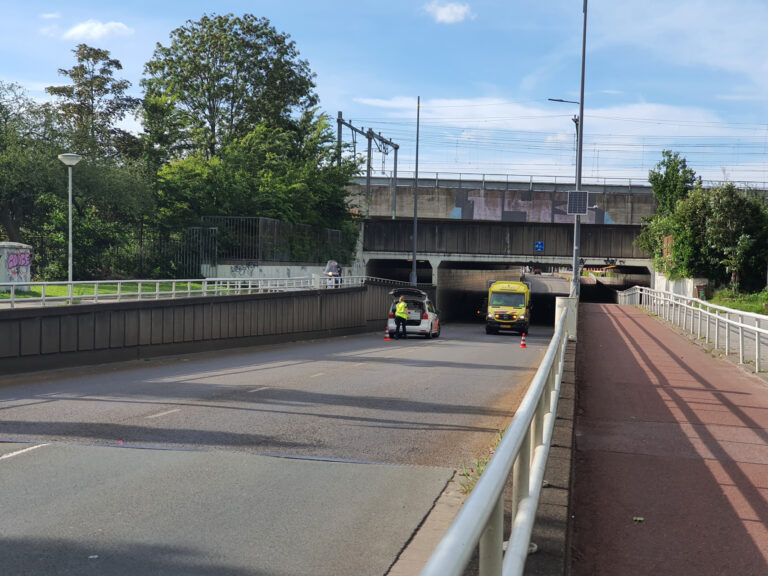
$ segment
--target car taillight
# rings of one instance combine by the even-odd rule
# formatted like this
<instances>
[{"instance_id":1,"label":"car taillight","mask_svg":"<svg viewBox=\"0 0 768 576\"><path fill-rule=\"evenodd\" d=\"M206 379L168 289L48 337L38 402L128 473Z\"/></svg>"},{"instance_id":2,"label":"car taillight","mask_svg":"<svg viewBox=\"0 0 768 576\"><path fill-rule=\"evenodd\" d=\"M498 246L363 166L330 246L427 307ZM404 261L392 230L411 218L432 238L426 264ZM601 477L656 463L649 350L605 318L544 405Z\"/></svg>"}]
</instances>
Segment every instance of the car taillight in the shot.
<instances>
[{"instance_id":1,"label":"car taillight","mask_svg":"<svg viewBox=\"0 0 768 576\"><path fill-rule=\"evenodd\" d=\"M388 318L394 318L394 313L390 312L388 316Z\"/></svg>"},{"instance_id":2,"label":"car taillight","mask_svg":"<svg viewBox=\"0 0 768 576\"><path fill-rule=\"evenodd\" d=\"M428 320L428 315L427 313L423 313L421 318L423 319L421 320Z\"/></svg>"}]
</instances>

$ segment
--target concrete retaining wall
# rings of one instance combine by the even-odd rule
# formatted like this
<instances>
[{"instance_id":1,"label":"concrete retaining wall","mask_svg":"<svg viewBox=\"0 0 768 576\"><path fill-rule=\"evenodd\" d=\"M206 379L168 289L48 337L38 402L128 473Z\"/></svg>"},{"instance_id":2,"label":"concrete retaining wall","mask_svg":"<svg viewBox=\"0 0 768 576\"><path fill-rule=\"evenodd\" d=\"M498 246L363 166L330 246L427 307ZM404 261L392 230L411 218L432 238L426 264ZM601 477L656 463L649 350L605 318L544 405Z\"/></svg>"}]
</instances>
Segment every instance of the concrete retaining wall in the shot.
<instances>
[{"instance_id":1,"label":"concrete retaining wall","mask_svg":"<svg viewBox=\"0 0 768 576\"><path fill-rule=\"evenodd\" d=\"M377 329L385 324L391 286L371 284L363 287L295 292L113 303L43 308L24 308L0 311L0 370L2 374L138 359L144 357L177 354L359 333Z\"/></svg>"}]
</instances>

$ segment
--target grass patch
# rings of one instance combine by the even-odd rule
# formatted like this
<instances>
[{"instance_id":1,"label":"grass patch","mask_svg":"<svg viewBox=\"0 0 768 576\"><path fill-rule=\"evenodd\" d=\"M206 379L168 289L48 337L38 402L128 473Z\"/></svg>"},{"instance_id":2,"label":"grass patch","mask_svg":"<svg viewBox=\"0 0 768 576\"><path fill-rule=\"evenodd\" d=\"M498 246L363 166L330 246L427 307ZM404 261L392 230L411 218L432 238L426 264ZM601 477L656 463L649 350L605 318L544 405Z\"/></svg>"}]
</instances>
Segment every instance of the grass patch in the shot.
<instances>
[{"instance_id":1,"label":"grass patch","mask_svg":"<svg viewBox=\"0 0 768 576\"><path fill-rule=\"evenodd\" d=\"M716 291L709 302L718 305L742 311L760 314L768 314L768 290L764 290L760 292L752 294L742 294L729 289Z\"/></svg>"},{"instance_id":2,"label":"grass patch","mask_svg":"<svg viewBox=\"0 0 768 576\"><path fill-rule=\"evenodd\" d=\"M152 295L157 289L161 293L170 293L173 289L173 282L162 282L158 285L154 282L123 282L120 286L120 294L138 294L140 284L142 294ZM86 283L73 285L73 296L91 297L97 294L102 296L116 295L118 291L118 283L105 282L107 283L90 284ZM68 285L45 285L45 298L60 298L68 296ZM30 289L26 291L17 290L14 298L41 298L43 294L43 287L38 284L30 283ZM176 293L187 293L187 282L178 282L176 286ZM189 289L193 292L198 292L202 290L202 282L194 282L189 284ZM0 291L0 300L10 299L10 291Z\"/></svg>"},{"instance_id":3,"label":"grass patch","mask_svg":"<svg viewBox=\"0 0 768 576\"><path fill-rule=\"evenodd\" d=\"M468 494L472 490L487 466L503 436L503 430L498 430L497 435L493 444L489 449L488 454L475 460L468 465L466 462L462 462L462 469L458 472L459 480L459 489L462 494Z\"/></svg>"}]
</instances>

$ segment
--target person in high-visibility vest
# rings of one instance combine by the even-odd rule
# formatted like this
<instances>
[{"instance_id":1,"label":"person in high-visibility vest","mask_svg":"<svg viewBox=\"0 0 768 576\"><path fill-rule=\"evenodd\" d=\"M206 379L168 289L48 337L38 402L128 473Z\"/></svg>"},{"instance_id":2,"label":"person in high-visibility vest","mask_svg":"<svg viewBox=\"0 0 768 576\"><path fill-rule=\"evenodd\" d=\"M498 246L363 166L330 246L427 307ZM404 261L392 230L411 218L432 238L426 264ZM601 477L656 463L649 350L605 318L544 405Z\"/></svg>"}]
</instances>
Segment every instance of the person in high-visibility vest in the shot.
<instances>
[{"instance_id":1,"label":"person in high-visibility vest","mask_svg":"<svg viewBox=\"0 0 768 576\"><path fill-rule=\"evenodd\" d=\"M400 338L400 328L402 325L402 337L407 339L406 325L408 314L408 308L403 295L401 295L396 305L395 314L395 321L396 327L395 334L395 338Z\"/></svg>"}]
</instances>

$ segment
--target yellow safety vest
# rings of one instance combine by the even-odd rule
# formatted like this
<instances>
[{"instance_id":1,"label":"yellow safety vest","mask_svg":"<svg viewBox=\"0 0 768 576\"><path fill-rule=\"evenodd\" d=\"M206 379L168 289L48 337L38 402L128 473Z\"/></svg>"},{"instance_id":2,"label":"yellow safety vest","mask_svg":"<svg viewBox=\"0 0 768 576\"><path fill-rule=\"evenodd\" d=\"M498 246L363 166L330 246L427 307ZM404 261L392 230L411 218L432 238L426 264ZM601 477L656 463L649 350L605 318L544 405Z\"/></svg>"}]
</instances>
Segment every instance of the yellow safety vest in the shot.
<instances>
[{"instance_id":1,"label":"yellow safety vest","mask_svg":"<svg viewBox=\"0 0 768 576\"><path fill-rule=\"evenodd\" d=\"M407 319L408 314L407 313L407 305L405 301L401 301L403 302L398 302L396 306L396 316L402 317Z\"/></svg>"}]
</instances>

